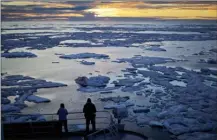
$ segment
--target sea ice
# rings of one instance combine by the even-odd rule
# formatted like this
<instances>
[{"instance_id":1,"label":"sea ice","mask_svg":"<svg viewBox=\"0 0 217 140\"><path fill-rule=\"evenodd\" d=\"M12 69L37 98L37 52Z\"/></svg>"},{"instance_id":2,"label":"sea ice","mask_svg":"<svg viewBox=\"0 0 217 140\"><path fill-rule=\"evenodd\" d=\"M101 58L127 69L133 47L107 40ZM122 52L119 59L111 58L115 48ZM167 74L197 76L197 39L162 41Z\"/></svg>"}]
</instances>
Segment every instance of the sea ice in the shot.
<instances>
[{"instance_id":1,"label":"sea ice","mask_svg":"<svg viewBox=\"0 0 217 140\"><path fill-rule=\"evenodd\" d=\"M181 81L174 80L170 82L171 84L175 86L186 87L186 83L185 83Z\"/></svg>"},{"instance_id":2,"label":"sea ice","mask_svg":"<svg viewBox=\"0 0 217 140\"><path fill-rule=\"evenodd\" d=\"M50 102L50 100L45 98L33 95L29 95L31 96L28 96L26 100L30 102L38 103L49 102Z\"/></svg>"},{"instance_id":3,"label":"sea ice","mask_svg":"<svg viewBox=\"0 0 217 140\"><path fill-rule=\"evenodd\" d=\"M94 65L96 63L94 62L90 62L83 60L79 62L84 65Z\"/></svg>"},{"instance_id":4,"label":"sea ice","mask_svg":"<svg viewBox=\"0 0 217 140\"><path fill-rule=\"evenodd\" d=\"M104 106L104 109L112 109L120 107L118 106L123 106L123 105L127 107L134 106L134 103L130 102L123 102L119 103L107 105Z\"/></svg>"},{"instance_id":5,"label":"sea ice","mask_svg":"<svg viewBox=\"0 0 217 140\"><path fill-rule=\"evenodd\" d=\"M142 96L143 94L143 92L141 91L137 92L136 91L136 95Z\"/></svg>"},{"instance_id":6,"label":"sea ice","mask_svg":"<svg viewBox=\"0 0 217 140\"><path fill-rule=\"evenodd\" d=\"M156 118L152 118L145 115L140 115L136 117L136 121L137 125L141 126L144 125L149 125L149 122L154 120Z\"/></svg>"},{"instance_id":7,"label":"sea ice","mask_svg":"<svg viewBox=\"0 0 217 140\"><path fill-rule=\"evenodd\" d=\"M2 97L1 98L1 104L9 104L10 102L10 100L6 98Z\"/></svg>"},{"instance_id":8,"label":"sea ice","mask_svg":"<svg viewBox=\"0 0 217 140\"><path fill-rule=\"evenodd\" d=\"M217 70L213 70L206 68L201 68L200 70L202 74L207 75L214 74L212 75L217 75Z\"/></svg>"},{"instance_id":9,"label":"sea ice","mask_svg":"<svg viewBox=\"0 0 217 140\"><path fill-rule=\"evenodd\" d=\"M130 87L127 86L122 88L121 91L126 92L133 92L141 90L147 87L143 85L139 85L137 86L128 86Z\"/></svg>"},{"instance_id":10,"label":"sea ice","mask_svg":"<svg viewBox=\"0 0 217 140\"><path fill-rule=\"evenodd\" d=\"M192 132L194 133L189 133L181 135L178 136L178 140L216 140L217 136L217 134L204 132Z\"/></svg>"},{"instance_id":11,"label":"sea ice","mask_svg":"<svg viewBox=\"0 0 217 140\"><path fill-rule=\"evenodd\" d=\"M112 92L110 91L115 90L119 88L120 87L104 87L106 88L102 87L94 87L88 86L86 87L81 87L77 90L79 91L91 93L92 92Z\"/></svg>"},{"instance_id":12,"label":"sea ice","mask_svg":"<svg viewBox=\"0 0 217 140\"><path fill-rule=\"evenodd\" d=\"M162 129L163 125L161 122L157 121L150 121L149 124L151 127L161 127Z\"/></svg>"},{"instance_id":13,"label":"sea ice","mask_svg":"<svg viewBox=\"0 0 217 140\"><path fill-rule=\"evenodd\" d=\"M60 58L67 59L85 59L89 58L102 59L109 59L109 56L104 54L89 53L81 53L77 54L63 55L59 56Z\"/></svg>"},{"instance_id":14,"label":"sea ice","mask_svg":"<svg viewBox=\"0 0 217 140\"><path fill-rule=\"evenodd\" d=\"M207 61L207 63L212 64L217 64L217 60L215 59L209 58Z\"/></svg>"},{"instance_id":15,"label":"sea ice","mask_svg":"<svg viewBox=\"0 0 217 140\"><path fill-rule=\"evenodd\" d=\"M18 115L12 114L6 114L4 117L4 123L15 123L26 122L30 121L32 122L36 121L37 122L46 121L45 117L43 115L39 114L22 114Z\"/></svg>"},{"instance_id":16,"label":"sea ice","mask_svg":"<svg viewBox=\"0 0 217 140\"><path fill-rule=\"evenodd\" d=\"M120 63L127 62L131 63L133 67L137 67L146 66L150 65L161 64L169 62L175 62L175 60L171 58L166 58L156 57L140 56L135 56L132 58L126 58L118 59L116 62Z\"/></svg>"},{"instance_id":17,"label":"sea ice","mask_svg":"<svg viewBox=\"0 0 217 140\"><path fill-rule=\"evenodd\" d=\"M126 78L124 79L120 79L117 81L115 81L113 82L115 86L132 86L136 83L143 81L145 79L140 78L136 78L134 79L130 78Z\"/></svg>"},{"instance_id":18,"label":"sea ice","mask_svg":"<svg viewBox=\"0 0 217 140\"><path fill-rule=\"evenodd\" d=\"M165 49L161 48L158 46L149 46L151 47L146 47L145 50L154 51L167 51Z\"/></svg>"},{"instance_id":19,"label":"sea ice","mask_svg":"<svg viewBox=\"0 0 217 140\"><path fill-rule=\"evenodd\" d=\"M4 102L6 105L3 105L2 103L2 111L6 113L15 112L20 112L20 110L26 107L25 101L32 101L37 103L40 102L46 102L49 100L47 99L38 97L33 95L33 93L37 92L37 89L44 88L49 88L58 87L67 86L67 85L60 83L53 82L49 82L45 80L37 79L31 78L33 77L18 75L10 75L8 76L2 76L1 80L2 82L2 86L5 86L1 88L2 93L1 93L3 104ZM8 103L7 98L9 96L18 96L15 98L15 102L13 104L7 104L6 103L7 102Z\"/></svg>"},{"instance_id":20,"label":"sea ice","mask_svg":"<svg viewBox=\"0 0 217 140\"><path fill-rule=\"evenodd\" d=\"M116 103L125 102L128 100L129 100L129 96L126 96L122 97L118 96L116 97L112 97L100 98L100 100L104 102L108 101L112 101Z\"/></svg>"},{"instance_id":21,"label":"sea ice","mask_svg":"<svg viewBox=\"0 0 217 140\"><path fill-rule=\"evenodd\" d=\"M66 41L61 41L60 44L68 44L81 43L92 43L90 41L82 40L64 40Z\"/></svg>"},{"instance_id":22,"label":"sea ice","mask_svg":"<svg viewBox=\"0 0 217 140\"><path fill-rule=\"evenodd\" d=\"M217 53L217 48L214 48L209 50L212 52L213 52Z\"/></svg>"},{"instance_id":23,"label":"sea ice","mask_svg":"<svg viewBox=\"0 0 217 140\"><path fill-rule=\"evenodd\" d=\"M183 105L176 105L178 106L173 106L159 113L158 116L160 118L164 118L172 116L178 114L176 113L185 112L187 111L187 106Z\"/></svg>"},{"instance_id":24,"label":"sea ice","mask_svg":"<svg viewBox=\"0 0 217 140\"><path fill-rule=\"evenodd\" d=\"M104 76L98 75L100 76L95 76L88 78L84 76L83 77L79 77L76 79L75 80L76 83L83 87L89 86L92 87L105 87L109 81L110 79L109 77L105 76Z\"/></svg>"},{"instance_id":25,"label":"sea ice","mask_svg":"<svg viewBox=\"0 0 217 140\"><path fill-rule=\"evenodd\" d=\"M133 110L134 113L146 113L150 112L150 109L149 108L139 107L134 107Z\"/></svg>"},{"instance_id":26,"label":"sea ice","mask_svg":"<svg viewBox=\"0 0 217 140\"><path fill-rule=\"evenodd\" d=\"M149 102L152 103L158 103L160 101L158 99L154 98L150 98Z\"/></svg>"},{"instance_id":27,"label":"sea ice","mask_svg":"<svg viewBox=\"0 0 217 140\"><path fill-rule=\"evenodd\" d=\"M2 52L1 57L10 58L31 58L36 57L38 56L30 52L11 52L9 53L3 53Z\"/></svg>"},{"instance_id":28,"label":"sea ice","mask_svg":"<svg viewBox=\"0 0 217 140\"><path fill-rule=\"evenodd\" d=\"M16 105L8 104L6 105L1 105L1 110L3 113L12 112L20 112L20 108L15 106Z\"/></svg>"}]
</instances>

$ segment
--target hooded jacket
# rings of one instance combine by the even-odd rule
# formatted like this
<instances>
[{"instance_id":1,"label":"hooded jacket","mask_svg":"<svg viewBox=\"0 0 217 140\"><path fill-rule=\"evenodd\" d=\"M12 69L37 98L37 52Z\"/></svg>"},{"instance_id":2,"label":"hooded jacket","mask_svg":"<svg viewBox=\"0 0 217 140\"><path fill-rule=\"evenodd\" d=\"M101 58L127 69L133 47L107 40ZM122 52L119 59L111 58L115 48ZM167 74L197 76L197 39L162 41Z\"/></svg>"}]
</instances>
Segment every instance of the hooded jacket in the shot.
<instances>
[{"instance_id":1,"label":"hooded jacket","mask_svg":"<svg viewBox=\"0 0 217 140\"><path fill-rule=\"evenodd\" d=\"M85 116L85 118L90 118L94 116L95 116L96 110L96 109L94 104L90 102L88 102L84 105L83 112Z\"/></svg>"}]
</instances>

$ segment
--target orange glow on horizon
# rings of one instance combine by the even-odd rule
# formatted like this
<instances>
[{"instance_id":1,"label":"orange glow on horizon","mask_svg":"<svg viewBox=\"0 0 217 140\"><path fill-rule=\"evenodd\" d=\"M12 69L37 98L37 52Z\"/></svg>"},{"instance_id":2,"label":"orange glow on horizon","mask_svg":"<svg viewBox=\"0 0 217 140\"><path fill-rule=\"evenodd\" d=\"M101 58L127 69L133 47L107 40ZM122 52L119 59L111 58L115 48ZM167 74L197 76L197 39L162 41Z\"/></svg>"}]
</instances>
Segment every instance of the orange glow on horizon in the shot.
<instances>
[{"instance_id":1,"label":"orange glow on horizon","mask_svg":"<svg viewBox=\"0 0 217 140\"><path fill-rule=\"evenodd\" d=\"M147 18L151 18L176 19L174 18L181 19L217 19L217 5L203 4L181 4L183 3L177 4L170 3L166 4L155 4L140 2L121 2L119 3L103 4L99 5L94 8L86 10L86 12L90 12L94 13L99 17L137 17L142 18L142 17Z\"/></svg>"}]
</instances>

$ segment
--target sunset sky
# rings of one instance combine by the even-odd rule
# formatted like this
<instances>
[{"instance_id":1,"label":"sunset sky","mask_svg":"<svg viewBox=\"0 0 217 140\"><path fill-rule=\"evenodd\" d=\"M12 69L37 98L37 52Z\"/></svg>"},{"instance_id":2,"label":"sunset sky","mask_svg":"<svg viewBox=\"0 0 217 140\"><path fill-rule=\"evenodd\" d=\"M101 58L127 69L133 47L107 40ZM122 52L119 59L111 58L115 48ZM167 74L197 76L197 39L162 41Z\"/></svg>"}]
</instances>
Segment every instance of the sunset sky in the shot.
<instances>
[{"instance_id":1,"label":"sunset sky","mask_svg":"<svg viewBox=\"0 0 217 140\"><path fill-rule=\"evenodd\" d=\"M195 1L189 2L180 2L158 1L126 1L128 0L114 1L105 0L103 1L87 1L79 0L81 1L65 0L57 1L46 0L42 1L38 0L36 1L30 0L26 1L16 0L3 0L1 3L1 13L3 21L12 20L47 20L49 19L66 20L80 19L85 20L91 20L107 18L124 18L133 19L140 18L144 19L148 18L159 19L212 19L217 20L217 2L199 2Z\"/></svg>"}]
</instances>

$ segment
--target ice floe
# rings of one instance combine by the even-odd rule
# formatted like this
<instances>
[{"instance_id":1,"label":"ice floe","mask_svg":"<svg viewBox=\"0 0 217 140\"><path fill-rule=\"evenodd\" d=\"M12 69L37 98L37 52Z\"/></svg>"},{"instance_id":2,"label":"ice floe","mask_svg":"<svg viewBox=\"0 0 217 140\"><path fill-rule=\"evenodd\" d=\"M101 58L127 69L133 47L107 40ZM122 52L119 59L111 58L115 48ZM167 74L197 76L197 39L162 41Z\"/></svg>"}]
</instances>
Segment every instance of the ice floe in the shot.
<instances>
[{"instance_id":1,"label":"ice floe","mask_svg":"<svg viewBox=\"0 0 217 140\"><path fill-rule=\"evenodd\" d=\"M146 47L145 50L154 51L166 51L166 49L164 49L158 46L149 46L151 47Z\"/></svg>"},{"instance_id":2,"label":"ice floe","mask_svg":"<svg viewBox=\"0 0 217 140\"><path fill-rule=\"evenodd\" d=\"M139 107L134 107L133 110L134 113L146 113L150 112L150 109L149 108Z\"/></svg>"},{"instance_id":3,"label":"ice floe","mask_svg":"<svg viewBox=\"0 0 217 140\"><path fill-rule=\"evenodd\" d=\"M163 128L163 124L161 122L157 121L150 121L149 124L151 127L159 127Z\"/></svg>"},{"instance_id":4,"label":"ice floe","mask_svg":"<svg viewBox=\"0 0 217 140\"><path fill-rule=\"evenodd\" d=\"M172 85L177 86L186 87L186 83L185 83L181 81L174 80L170 82Z\"/></svg>"},{"instance_id":5,"label":"ice floe","mask_svg":"<svg viewBox=\"0 0 217 140\"><path fill-rule=\"evenodd\" d=\"M6 98L2 97L1 98L1 104L9 104L10 102L10 100Z\"/></svg>"},{"instance_id":6,"label":"ice floe","mask_svg":"<svg viewBox=\"0 0 217 140\"><path fill-rule=\"evenodd\" d=\"M60 44L68 44L81 43L92 43L90 41L82 40L63 40L65 41L61 41Z\"/></svg>"},{"instance_id":7,"label":"ice floe","mask_svg":"<svg viewBox=\"0 0 217 140\"><path fill-rule=\"evenodd\" d=\"M30 102L38 103L49 102L50 102L50 100L45 98L33 95L29 95L31 96L28 96L26 100Z\"/></svg>"},{"instance_id":8,"label":"ice floe","mask_svg":"<svg viewBox=\"0 0 217 140\"><path fill-rule=\"evenodd\" d=\"M3 119L4 123L16 123L27 122L31 121L32 122L39 122L46 121L45 117L43 115L39 114L7 114L5 115L4 115Z\"/></svg>"},{"instance_id":9,"label":"ice floe","mask_svg":"<svg viewBox=\"0 0 217 140\"><path fill-rule=\"evenodd\" d=\"M119 88L120 87L93 87L87 86L89 87L80 87L78 90L78 91L90 93L95 92L101 92L101 94L103 94L106 92L112 92L110 91L115 90ZM102 93L103 91L104 93Z\"/></svg>"},{"instance_id":10,"label":"ice floe","mask_svg":"<svg viewBox=\"0 0 217 140\"><path fill-rule=\"evenodd\" d=\"M217 75L217 70L213 70L206 68L202 68L201 67L200 72L205 75L211 75L209 74L216 75Z\"/></svg>"},{"instance_id":11,"label":"ice floe","mask_svg":"<svg viewBox=\"0 0 217 140\"><path fill-rule=\"evenodd\" d=\"M3 113L14 112L20 112L20 108L15 106L16 105L8 104L6 105L1 105L1 110Z\"/></svg>"},{"instance_id":12,"label":"ice floe","mask_svg":"<svg viewBox=\"0 0 217 140\"><path fill-rule=\"evenodd\" d=\"M107 59L110 57L108 55L104 54L89 53L78 53L80 54L75 54L63 55L59 56L60 58L67 59L85 59L89 58L102 59Z\"/></svg>"},{"instance_id":13,"label":"ice floe","mask_svg":"<svg viewBox=\"0 0 217 140\"><path fill-rule=\"evenodd\" d=\"M123 79L119 79L118 81L114 81L113 84L116 86L132 86L136 83L143 81L145 79L140 78L136 78L134 79L130 78L127 78Z\"/></svg>"},{"instance_id":14,"label":"ice floe","mask_svg":"<svg viewBox=\"0 0 217 140\"><path fill-rule=\"evenodd\" d=\"M144 115L139 115L136 117L136 121L137 125L141 126L145 125L149 125L149 122L154 120L154 119L148 116Z\"/></svg>"},{"instance_id":15,"label":"ice floe","mask_svg":"<svg viewBox=\"0 0 217 140\"><path fill-rule=\"evenodd\" d=\"M212 64L217 64L217 60L215 59L209 58L207 61L207 63Z\"/></svg>"},{"instance_id":16,"label":"ice floe","mask_svg":"<svg viewBox=\"0 0 217 140\"><path fill-rule=\"evenodd\" d=\"M105 104L104 109L113 109L117 108L121 106L126 106L127 107L134 106L134 103L130 102L122 102L120 103L112 104L106 105Z\"/></svg>"},{"instance_id":17,"label":"ice floe","mask_svg":"<svg viewBox=\"0 0 217 140\"><path fill-rule=\"evenodd\" d=\"M210 59L201 59L197 62L202 63L215 64L217 64L217 60L212 58L208 58Z\"/></svg>"},{"instance_id":18,"label":"ice floe","mask_svg":"<svg viewBox=\"0 0 217 140\"><path fill-rule=\"evenodd\" d=\"M178 113L187 111L187 106L181 105L176 105L178 106L173 106L169 108L164 111L160 112L158 115L159 118L163 118L172 116Z\"/></svg>"},{"instance_id":19,"label":"ice floe","mask_svg":"<svg viewBox=\"0 0 217 140\"><path fill-rule=\"evenodd\" d=\"M94 62L90 62L83 60L79 62L84 65L94 65L96 63Z\"/></svg>"},{"instance_id":20,"label":"ice floe","mask_svg":"<svg viewBox=\"0 0 217 140\"><path fill-rule=\"evenodd\" d=\"M102 76L100 75L98 76L94 76L89 78L85 77L86 76L76 78L75 81L76 83L83 87L89 86L92 87L105 87L109 81L110 79L110 78L106 76Z\"/></svg>"},{"instance_id":21,"label":"ice floe","mask_svg":"<svg viewBox=\"0 0 217 140\"><path fill-rule=\"evenodd\" d=\"M104 102L108 101L112 101L116 103L125 102L130 99L129 96L126 96L122 97L118 96L116 97L112 97L100 98L100 100Z\"/></svg>"},{"instance_id":22,"label":"ice floe","mask_svg":"<svg viewBox=\"0 0 217 140\"><path fill-rule=\"evenodd\" d=\"M209 50L212 52L213 52L217 53L217 48L214 48Z\"/></svg>"},{"instance_id":23,"label":"ice floe","mask_svg":"<svg viewBox=\"0 0 217 140\"><path fill-rule=\"evenodd\" d=\"M161 64L169 62L175 62L175 60L171 58L166 58L156 57L140 56L135 56L131 58L126 58L118 59L116 62L120 63L127 62L131 63L133 67L142 67L150 65Z\"/></svg>"},{"instance_id":24,"label":"ice floe","mask_svg":"<svg viewBox=\"0 0 217 140\"><path fill-rule=\"evenodd\" d=\"M178 136L178 140L216 140L217 136L217 134L213 133L199 132L192 132L194 133L189 133Z\"/></svg>"},{"instance_id":25,"label":"ice floe","mask_svg":"<svg viewBox=\"0 0 217 140\"><path fill-rule=\"evenodd\" d=\"M10 58L33 58L38 56L30 52L10 52L8 53L3 53L2 52L1 57Z\"/></svg>"}]
</instances>

